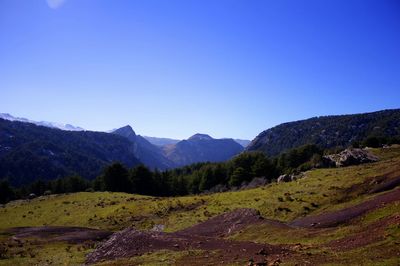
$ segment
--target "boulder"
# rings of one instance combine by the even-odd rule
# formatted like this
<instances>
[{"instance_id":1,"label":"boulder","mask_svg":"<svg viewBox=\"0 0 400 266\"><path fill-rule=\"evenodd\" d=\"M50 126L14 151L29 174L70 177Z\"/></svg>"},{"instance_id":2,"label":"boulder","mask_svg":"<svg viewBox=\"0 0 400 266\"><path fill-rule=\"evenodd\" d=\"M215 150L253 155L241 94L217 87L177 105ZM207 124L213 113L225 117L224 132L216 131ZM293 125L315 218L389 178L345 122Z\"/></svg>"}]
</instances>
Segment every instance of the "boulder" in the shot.
<instances>
[{"instance_id":1,"label":"boulder","mask_svg":"<svg viewBox=\"0 0 400 266\"><path fill-rule=\"evenodd\" d=\"M267 184L268 184L268 180L264 177L254 177L250 182L246 184L242 184L240 189L251 189L259 187L264 186Z\"/></svg>"},{"instance_id":2,"label":"boulder","mask_svg":"<svg viewBox=\"0 0 400 266\"><path fill-rule=\"evenodd\" d=\"M291 175L287 174L282 174L284 175L280 175L277 180L278 183L284 182L288 182L292 181Z\"/></svg>"},{"instance_id":3,"label":"boulder","mask_svg":"<svg viewBox=\"0 0 400 266\"><path fill-rule=\"evenodd\" d=\"M278 183L285 182L295 181L299 179L304 177L305 176L304 172L301 172L297 174L294 173L290 174L284 174L278 177L277 181Z\"/></svg>"},{"instance_id":4,"label":"boulder","mask_svg":"<svg viewBox=\"0 0 400 266\"><path fill-rule=\"evenodd\" d=\"M336 167L340 167L360 164L374 162L378 161L378 157L377 157L367 150L363 149L353 148L351 149L346 149L341 152L337 154L327 155L323 157L323 159L325 166L332 167L330 166Z\"/></svg>"},{"instance_id":5,"label":"boulder","mask_svg":"<svg viewBox=\"0 0 400 266\"><path fill-rule=\"evenodd\" d=\"M36 194L32 193L30 193L28 197L28 199L33 199L37 197Z\"/></svg>"},{"instance_id":6,"label":"boulder","mask_svg":"<svg viewBox=\"0 0 400 266\"><path fill-rule=\"evenodd\" d=\"M304 177L305 176L304 172L301 172L297 174L292 174L290 175L291 181L295 181L299 179Z\"/></svg>"}]
</instances>

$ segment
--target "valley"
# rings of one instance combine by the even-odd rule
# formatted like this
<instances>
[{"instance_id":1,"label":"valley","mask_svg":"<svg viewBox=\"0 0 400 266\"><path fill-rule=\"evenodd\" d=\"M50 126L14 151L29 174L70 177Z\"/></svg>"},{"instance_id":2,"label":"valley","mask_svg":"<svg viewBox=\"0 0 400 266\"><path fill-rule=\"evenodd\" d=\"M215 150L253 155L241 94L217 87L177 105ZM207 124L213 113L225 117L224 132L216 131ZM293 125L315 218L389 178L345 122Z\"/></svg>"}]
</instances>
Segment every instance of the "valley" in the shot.
<instances>
[{"instance_id":1,"label":"valley","mask_svg":"<svg viewBox=\"0 0 400 266\"><path fill-rule=\"evenodd\" d=\"M399 1L308 1L222 0L216 1L154 0L150 1L0 0L0 266L320 266L400 266L400 15Z\"/></svg>"},{"instance_id":2,"label":"valley","mask_svg":"<svg viewBox=\"0 0 400 266\"><path fill-rule=\"evenodd\" d=\"M169 265L213 265L222 261L230 265L258 264L273 265L313 265L320 264L339 265L397 265L399 256L400 219L398 181L400 177L400 146L380 148L371 151L381 159L377 162L338 168L315 169L306 172L304 177L295 181L283 183L274 183L254 189L203 195L165 198L106 192L89 192L44 196L35 199L10 202L0 209L0 224L2 244L2 259L0 265L35 263L57 263L54 251L68 264L93 263L100 265ZM32 234L27 238L9 230L20 226L27 227L77 226L102 230L112 233L124 230L100 245L91 238L73 243L63 240L51 239L47 236ZM108 256L103 256L102 248L106 248ZM125 247L122 243L132 243Z\"/></svg>"}]
</instances>

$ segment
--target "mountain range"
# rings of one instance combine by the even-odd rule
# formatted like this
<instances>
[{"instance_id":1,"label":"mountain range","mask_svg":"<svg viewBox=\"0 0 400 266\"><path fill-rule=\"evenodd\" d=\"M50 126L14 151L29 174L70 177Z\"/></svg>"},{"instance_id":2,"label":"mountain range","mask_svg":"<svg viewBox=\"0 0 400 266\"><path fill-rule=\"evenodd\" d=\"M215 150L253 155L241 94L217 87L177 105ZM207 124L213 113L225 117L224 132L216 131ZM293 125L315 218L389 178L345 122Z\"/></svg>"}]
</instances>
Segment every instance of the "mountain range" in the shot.
<instances>
[{"instance_id":1,"label":"mountain range","mask_svg":"<svg viewBox=\"0 0 400 266\"><path fill-rule=\"evenodd\" d=\"M7 178L14 185L26 184L38 179L48 180L69 175L77 174L89 179L96 177L105 166L115 161L119 161L129 167L142 164L152 169L166 170L192 163L201 162L211 162L224 161L241 152L244 148L231 139L218 140L207 136L207 140L199 141L195 136L163 147L154 145L143 137L135 133L130 125L114 130L110 133L79 130L73 126L69 127L64 126L58 127L62 124L38 122L3 114L0 120L0 179ZM63 130L68 127L72 130ZM188 144L190 148L186 148Z\"/></svg>"},{"instance_id":2,"label":"mountain range","mask_svg":"<svg viewBox=\"0 0 400 266\"><path fill-rule=\"evenodd\" d=\"M196 134L185 140L183 140L175 144L164 146L163 150L167 158L173 162L178 166L182 166L198 162L215 162L224 161L243 151L243 147L232 139L215 139L206 134Z\"/></svg>"},{"instance_id":3,"label":"mountain range","mask_svg":"<svg viewBox=\"0 0 400 266\"><path fill-rule=\"evenodd\" d=\"M400 138L400 109L395 109L361 114L317 117L299 121L285 123L266 130L259 134L245 149L233 139L215 139L206 134L196 134L185 140L177 140L157 138L151 139L137 135L130 125L114 130L110 133L86 131L74 126L55 123L37 122L22 118L16 118L8 114L0 114L0 179L7 178L15 185L27 184L39 178L46 180L76 174L89 179L96 177L104 167L114 161L119 161L129 167L143 164L152 169L166 170L199 162L220 162L225 161L244 151L261 151L270 156L275 156L290 149L307 144L315 144L322 148L348 147L369 137L389 137Z\"/></svg>"},{"instance_id":4,"label":"mountain range","mask_svg":"<svg viewBox=\"0 0 400 266\"><path fill-rule=\"evenodd\" d=\"M66 124L57 122L39 121L36 121L25 118L15 117L10 114L6 113L0 113L0 118L11 121L16 121L30 123L40 126L43 126L53 128L57 128L62 130L73 131L84 131L85 129L81 127L75 126L70 124ZM176 139L159 137L141 136L145 139L152 144L161 147L168 145L175 144L182 140ZM233 139L245 148L252 141L243 139ZM111 133L117 129L106 131L106 133Z\"/></svg>"},{"instance_id":5,"label":"mountain range","mask_svg":"<svg viewBox=\"0 0 400 266\"><path fill-rule=\"evenodd\" d=\"M17 121L21 122L30 123L40 126L43 126L51 128L57 128L62 130L73 131L83 131L84 129L80 127L74 126L70 124L65 124L56 122L40 121L35 121L27 119L28 118L15 117L7 113L0 113L0 118L3 119L11 121Z\"/></svg>"}]
</instances>

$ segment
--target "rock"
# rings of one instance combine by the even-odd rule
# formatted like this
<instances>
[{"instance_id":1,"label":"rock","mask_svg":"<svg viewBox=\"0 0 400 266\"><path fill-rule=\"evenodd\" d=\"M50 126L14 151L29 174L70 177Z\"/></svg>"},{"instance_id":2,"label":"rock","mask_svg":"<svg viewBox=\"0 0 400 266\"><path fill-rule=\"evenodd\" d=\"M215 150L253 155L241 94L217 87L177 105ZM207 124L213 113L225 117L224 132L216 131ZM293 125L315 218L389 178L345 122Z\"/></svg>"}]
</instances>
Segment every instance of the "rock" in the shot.
<instances>
[{"instance_id":1,"label":"rock","mask_svg":"<svg viewBox=\"0 0 400 266\"><path fill-rule=\"evenodd\" d=\"M257 252L257 255L266 255L264 256L268 255L267 251L263 248Z\"/></svg>"},{"instance_id":2,"label":"rock","mask_svg":"<svg viewBox=\"0 0 400 266\"><path fill-rule=\"evenodd\" d=\"M284 182L288 182L292 181L291 177L292 176L288 174L284 174L280 176L279 176L277 180L278 183Z\"/></svg>"},{"instance_id":3,"label":"rock","mask_svg":"<svg viewBox=\"0 0 400 266\"><path fill-rule=\"evenodd\" d=\"M268 184L268 180L264 177L255 177L247 184L242 184L240 188L241 189L251 189L259 187L264 186L267 184Z\"/></svg>"},{"instance_id":4,"label":"rock","mask_svg":"<svg viewBox=\"0 0 400 266\"><path fill-rule=\"evenodd\" d=\"M157 224L155 225L154 225L152 229L149 231L158 232L163 232L165 228L165 225L161 224Z\"/></svg>"},{"instance_id":5,"label":"rock","mask_svg":"<svg viewBox=\"0 0 400 266\"><path fill-rule=\"evenodd\" d=\"M363 149L354 148L352 149L347 149L337 154L328 155L323 157L324 165L330 167L334 166L335 167L340 167L360 164L374 162L378 161L378 158L367 150Z\"/></svg>"},{"instance_id":6,"label":"rock","mask_svg":"<svg viewBox=\"0 0 400 266\"><path fill-rule=\"evenodd\" d=\"M38 197L35 195L37 194L32 193L30 194L29 194L28 198L31 199Z\"/></svg>"},{"instance_id":7,"label":"rock","mask_svg":"<svg viewBox=\"0 0 400 266\"><path fill-rule=\"evenodd\" d=\"M300 173L296 175L297 174L292 174L290 175L291 181L294 181L304 177L306 175L302 172Z\"/></svg>"},{"instance_id":8,"label":"rock","mask_svg":"<svg viewBox=\"0 0 400 266\"><path fill-rule=\"evenodd\" d=\"M278 177L277 182L279 183L283 182L287 182L294 181L303 177L304 177L304 173L300 173L298 174L284 174Z\"/></svg>"}]
</instances>

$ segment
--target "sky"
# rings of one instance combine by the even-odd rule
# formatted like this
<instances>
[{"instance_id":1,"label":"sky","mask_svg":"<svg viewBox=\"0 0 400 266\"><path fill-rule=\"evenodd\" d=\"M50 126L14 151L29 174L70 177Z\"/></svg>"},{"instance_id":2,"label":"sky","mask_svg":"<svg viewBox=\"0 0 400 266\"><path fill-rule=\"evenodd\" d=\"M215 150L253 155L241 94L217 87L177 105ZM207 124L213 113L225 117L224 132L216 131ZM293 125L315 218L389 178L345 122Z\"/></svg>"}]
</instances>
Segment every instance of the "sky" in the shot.
<instances>
[{"instance_id":1,"label":"sky","mask_svg":"<svg viewBox=\"0 0 400 266\"><path fill-rule=\"evenodd\" d=\"M0 0L0 112L31 119L68 123L91 130L104 131L130 124L139 135L185 139L198 132L205 133L217 138L228 137L252 139L262 131L280 123L324 115L359 113L400 107L400 2L396 0L303 0L261 0L184 0L180 1L128 0L109 1L104 0Z\"/></svg>"}]
</instances>

